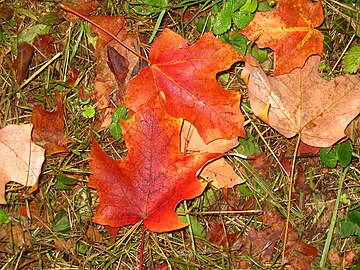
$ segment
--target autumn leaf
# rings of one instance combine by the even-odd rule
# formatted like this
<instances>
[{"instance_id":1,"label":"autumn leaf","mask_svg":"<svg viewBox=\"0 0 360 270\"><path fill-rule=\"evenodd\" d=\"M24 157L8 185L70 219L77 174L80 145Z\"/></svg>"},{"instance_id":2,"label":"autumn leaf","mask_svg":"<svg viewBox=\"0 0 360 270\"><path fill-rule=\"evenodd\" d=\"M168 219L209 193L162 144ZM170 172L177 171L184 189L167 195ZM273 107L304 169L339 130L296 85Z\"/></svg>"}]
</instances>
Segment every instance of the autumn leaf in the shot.
<instances>
[{"instance_id":1,"label":"autumn leaf","mask_svg":"<svg viewBox=\"0 0 360 270\"><path fill-rule=\"evenodd\" d=\"M45 158L44 151L46 151L31 141L31 136L32 124L25 124L23 125L9 125L1 129L0 130L0 204L6 204L5 195L5 187L6 183L13 181L23 185L33 187L28 191L31 192L37 189L37 183L39 175L41 172L41 168Z\"/></svg>"},{"instance_id":2,"label":"autumn leaf","mask_svg":"<svg viewBox=\"0 0 360 270\"><path fill-rule=\"evenodd\" d=\"M260 48L271 47L275 52L274 71L273 75L276 76L290 72L295 68L301 68L304 64L306 60L310 55L317 54L322 55L324 50L323 45L323 36L321 32L315 28L321 25L324 20L323 10L321 1L314 2L309 0L278 0L278 7L275 11L265 12L257 12L254 19L245 29L240 32L256 43Z\"/></svg>"},{"instance_id":3,"label":"autumn leaf","mask_svg":"<svg viewBox=\"0 0 360 270\"><path fill-rule=\"evenodd\" d=\"M32 59L33 54L34 50L33 46L25 42L22 42L17 45L17 55L16 60L15 60L13 65L15 70L16 70L16 82L19 84L26 78L29 72L29 65Z\"/></svg>"},{"instance_id":4,"label":"autumn leaf","mask_svg":"<svg viewBox=\"0 0 360 270\"><path fill-rule=\"evenodd\" d=\"M96 10L100 5L100 3L98 1L94 0L65 0L61 3L70 7L77 12L83 15L87 15L92 12ZM66 15L66 16L70 21L75 22L78 17L74 15L71 13L67 12Z\"/></svg>"},{"instance_id":5,"label":"autumn leaf","mask_svg":"<svg viewBox=\"0 0 360 270\"><path fill-rule=\"evenodd\" d=\"M243 125L244 118L240 111L240 93L227 91L220 87L216 80L216 73L227 69L236 62L244 60L243 56L236 52L230 45L222 43L210 33L203 35L200 40L191 46L179 35L166 28L159 38L154 42L150 51L150 58L151 66L143 68L139 75L132 79L127 90L127 107L137 112L143 104L146 104L155 97L160 96L166 113L177 118L184 118L190 122L196 127L204 141L208 143L219 138L230 139L240 136L245 136Z\"/></svg>"},{"instance_id":6,"label":"autumn leaf","mask_svg":"<svg viewBox=\"0 0 360 270\"><path fill-rule=\"evenodd\" d=\"M123 47L120 43L104 32L95 27L91 27L93 33L97 34L98 38L94 54L96 58L96 78L94 84L94 89L92 95L92 99L97 102L97 109L105 109L109 107L110 101L110 93L115 95L114 101L119 107L124 102L125 90L126 87L131 78L132 72L139 63L138 57ZM139 51L138 38L133 34L128 33L123 27L125 23L125 18L122 16L89 16L89 19L112 33L121 41L136 51ZM121 58L122 69L121 80L120 82L118 68L119 58Z\"/></svg>"},{"instance_id":7,"label":"autumn leaf","mask_svg":"<svg viewBox=\"0 0 360 270\"><path fill-rule=\"evenodd\" d=\"M180 144L181 152L186 154L193 153L202 153L206 152L211 153L224 153L235 147L239 144L238 138L234 138L230 140L223 139L219 139L207 144L202 140L196 128L187 121L185 120L182 126L180 138ZM225 158L221 158L213 161L209 163L205 166L201 172L200 177L211 181L211 185L218 189L219 188L227 187L230 188L238 184L245 182L245 179L238 176L233 167L227 162Z\"/></svg>"},{"instance_id":8,"label":"autumn leaf","mask_svg":"<svg viewBox=\"0 0 360 270\"><path fill-rule=\"evenodd\" d=\"M93 221L97 223L114 227L119 227L143 221L145 226L151 231L160 232L172 231L187 226L175 214L174 209L180 201L193 198L201 194L207 184L199 181L196 177L198 171L208 160L222 156L219 154L211 154L207 153L184 156L180 151L180 145L179 138L182 119L177 119L165 114L157 101L146 105L129 120L122 122L125 140L128 148L128 157L123 160L114 160L107 156L98 143L93 139L90 157L90 168L91 174L89 186L96 189L100 198L100 203Z\"/></svg>"},{"instance_id":9,"label":"autumn leaf","mask_svg":"<svg viewBox=\"0 0 360 270\"><path fill-rule=\"evenodd\" d=\"M299 134L303 142L309 145L317 147L327 147L332 145L345 136L344 130L351 120L353 120L360 112L360 75L350 75L340 76L328 81L321 78L317 70L320 62L320 56L310 56L303 68L294 70L289 74L283 75L276 77L267 77L264 72L260 67L246 64L241 77L244 77L250 74L249 80L247 85L252 109L256 116L261 114L266 105L270 104L268 120L270 125L286 137L289 138Z\"/></svg>"},{"instance_id":10,"label":"autumn leaf","mask_svg":"<svg viewBox=\"0 0 360 270\"><path fill-rule=\"evenodd\" d=\"M62 99L59 93L55 92L56 99L57 105L57 110L53 112L49 112L39 107L33 107L32 119L31 121L34 126L32 137L35 143L40 144L50 153L48 154L65 153L70 151L65 147L71 140L64 135L64 129L65 125L64 118L64 113Z\"/></svg>"}]
</instances>

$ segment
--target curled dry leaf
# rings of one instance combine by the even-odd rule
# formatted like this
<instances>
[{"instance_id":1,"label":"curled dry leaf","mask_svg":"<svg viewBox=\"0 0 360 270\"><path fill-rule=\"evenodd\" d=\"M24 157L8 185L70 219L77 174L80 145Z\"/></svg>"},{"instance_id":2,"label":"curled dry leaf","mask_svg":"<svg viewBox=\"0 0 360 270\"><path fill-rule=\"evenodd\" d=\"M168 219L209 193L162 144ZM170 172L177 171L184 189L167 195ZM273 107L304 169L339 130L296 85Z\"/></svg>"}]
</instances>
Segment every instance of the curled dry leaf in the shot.
<instances>
[{"instance_id":1,"label":"curled dry leaf","mask_svg":"<svg viewBox=\"0 0 360 270\"><path fill-rule=\"evenodd\" d=\"M39 107L34 107L32 115L32 124L34 125L34 129L32 135L33 140L38 144L42 145L48 152L50 154L65 153L70 151L65 147L71 140L64 135L64 129L65 125L64 118L64 113L62 99L59 93L55 92L56 99L57 105L57 110L53 112L49 112Z\"/></svg>"},{"instance_id":2,"label":"curled dry leaf","mask_svg":"<svg viewBox=\"0 0 360 270\"><path fill-rule=\"evenodd\" d=\"M240 93L227 91L220 86L216 79L216 74L231 67L235 63L246 59L231 47L231 45L222 43L210 33L205 34L194 44L189 46L186 40L171 30L165 29L161 35L154 43L150 51L150 59L151 65L142 69L140 73L131 81L127 90L127 107L137 112L143 104L147 104L150 100L160 96L166 113L174 117L186 119L196 127L203 140L207 143L220 138L229 139L240 136L246 137L243 125L244 118L240 111Z\"/></svg>"},{"instance_id":3,"label":"curled dry leaf","mask_svg":"<svg viewBox=\"0 0 360 270\"><path fill-rule=\"evenodd\" d=\"M241 77L250 76L247 84L251 106L255 115L260 115L269 103L270 107L268 118L269 125L288 138L292 137L298 134L303 142L309 145L317 147L329 147L345 136L344 131L346 127L360 112L360 75L350 75L340 76L328 81L321 78L318 72L318 68L320 61L320 56L315 55L308 58L303 68L294 70L289 74L283 75L276 77L268 77L259 66L252 66L246 63Z\"/></svg>"},{"instance_id":4,"label":"curled dry leaf","mask_svg":"<svg viewBox=\"0 0 360 270\"><path fill-rule=\"evenodd\" d=\"M126 49L109 35L95 27L91 27L92 31L98 35L98 39L94 53L96 58L96 76L92 98L97 104L97 109L104 109L108 107L110 103L110 96L113 92L116 97L114 101L118 106L124 104L125 89L131 77L131 74L134 68L138 65L139 61L138 57ZM117 38L136 51L139 51L138 40L137 36L123 29L125 22L125 18L122 16L91 16L88 18L115 35Z\"/></svg>"},{"instance_id":5,"label":"curled dry leaf","mask_svg":"<svg viewBox=\"0 0 360 270\"><path fill-rule=\"evenodd\" d=\"M206 152L211 153L224 153L237 146L239 143L237 137L230 140L220 139L213 141L208 144L205 143L200 136L196 128L188 121L184 120L182 128L180 137L181 143L181 152L186 154L195 153L202 153ZM215 160L204 166L203 170L201 172L200 177L209 180L215 188L229 187L245 182L245 180L238 176L231 165L224 158L220 158Z\"/></svg>"},{"instance_id":6,"label":"curled dry leaf","mask_svg":"<svg viewBox=\"0 0 360 270\"><path fill-rule=\"evenodd\" d=\"M32 59L33 54L34 50L33 46L25 42L24 42L17 44L17 55L16 59L14 63L14 67L16 71L16 82L19 84L26 78L29 72L29 65Z\"/></svg>"},{"instance_id":7,"label":"curled dry leaf","mask_svg":"<svg viewBox=\"0 0 360 270\"><path fill-rule=\"evenodd\" d=\"M279 0L278 7L275 11L265 12L256 12L255 18L252 21L241 33L245 35L251 40L256 42L258 46L262 48L269 47L275 51L274 76L289 73L295 68L301 68L304 64L306 60L310 55L317 54L322 55L324 50L323 43L324 38L322 33L315 28L321 25L324 19L323 10L321 1L299 0Z\"/></svg>"},{"instance_id":8,"label":"curled dry leaf","mask_svg":"<svg viewBox=\"0 0 360 270\"><path fill-rule=\"evenodd\" d=\"M41 172L41 168L45 158L44 150L31 141L32 124L27 124L25 125L9 125L1 129L0 130L0 204L5 204L5 187L6 183L13 181L23 185L33 187L28 191L31 192L37 189L37 184L38 178Z\"/></svg>"}]
</instances>

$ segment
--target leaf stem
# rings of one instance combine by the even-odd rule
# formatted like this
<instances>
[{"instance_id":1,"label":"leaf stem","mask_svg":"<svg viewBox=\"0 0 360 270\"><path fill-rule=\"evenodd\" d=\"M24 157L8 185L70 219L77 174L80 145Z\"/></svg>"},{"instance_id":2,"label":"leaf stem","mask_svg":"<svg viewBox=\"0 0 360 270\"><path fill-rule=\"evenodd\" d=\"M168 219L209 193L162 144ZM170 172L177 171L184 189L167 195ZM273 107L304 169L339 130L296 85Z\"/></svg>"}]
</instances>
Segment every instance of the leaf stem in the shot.
<instances>
[{"instance_id":1,"label":"leaf stem","mask_svg":"<svg viewBox=\"0 0 360 270\"><path fill-rule=\"evenodd\" d=\"M140 247L139 254L140 252L139 261L139 270L142 270L143 266L144 247L145 245L145 236L146 228L143 222L142 227L142 233Z\"/></svg>"},{"instance_id":2,"label":"leaf stem","mask_svg":"<svg viewBox=\"0 0 360 270\"><path fill-rule=\"evenodd\" d=\"M287 215L286 219L284 237L283 242L282 257L282 261L284 264L285 260L286 246L287 242L289 225L291 208L292 190L294 179L296 163L297 155L301 139L300 133L298 136L292 162L291 173L289 179L289 185L288 198L287 211Z\"/></svg>"},{"instance_id":3,"label":"leaf stem","mask_svg":"<svg viewBox=\"0 0 360 270\"><path fill-rule=\"evenodd\" d=\"M129 46L122 41L109 31L105 29L96 23L86 16L81 14L67 6L63 4L61 4L59 6L66 11L70 12L87 21L107 34L117 41L118 43L131 52L140 58L144 61L151 65L151 64L150 60L146 58Z\"/></svg>"}]
</instances>

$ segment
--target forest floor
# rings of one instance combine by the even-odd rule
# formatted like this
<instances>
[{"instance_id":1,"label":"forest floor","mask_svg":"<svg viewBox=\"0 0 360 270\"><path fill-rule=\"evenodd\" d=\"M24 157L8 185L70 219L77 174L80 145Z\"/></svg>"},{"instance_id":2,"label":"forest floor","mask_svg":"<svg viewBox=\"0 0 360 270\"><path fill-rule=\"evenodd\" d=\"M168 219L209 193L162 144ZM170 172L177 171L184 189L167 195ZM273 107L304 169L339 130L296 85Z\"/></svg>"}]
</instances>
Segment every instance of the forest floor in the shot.
<instances>
[{"instance_id":1,"label":"forest floor","mask_svg":"<svg viewBox=\"0 0 360 270\"><path fill-rule=\"evenodd\" d=\"M29 195L28 188L10 181L6 186L6 205L0 205L0 269L138 269L141 256L144 269L283 269L360 269L360 227L349 236L341 224L350 224L349 215L358 215L360 210L360 116L352 121L348 128L349 139L352 149L352 161L344 168L339 164L333 168L326 167L317 153L303 154L297 158L297 171L291 204L287 259L293 266L288 266L282 257L283 231L287 214L289 179L280 167L290 168L297 138L287 139L256 117L251 110L247 90L239 76L243 63L219 76L219 81L226 89L239 91L243 94L241 106L245 116L247 139L240 138L240 145L229 152L254 157L248 160L228 156L228 161L245 182L230 188L216 189L209 184L204 193L195 199L181 202L176 210L190 227L168 233L153 233L136 224L120 228L116 237L109 236L108 228L92 222L99 200L96 190L88 187L90 172L88 163L92 132L110 156L117 159L126 157L126 145L122 139L116 140L101 116L110 121L108 116L99 112L97 103L90 98L96 76L96 61L93 43L95 36L90 33L89 24L76 17L72 17L59 7L59 1L0 1L0 128L13 124L30 123L34 105L53 112L58 108L54 92L59 92L64 103L66 137L72 140L66 145L68 152L51 155L47 153L39 181L39 188ZM155 0L132 1L108 0L102 2L90 15L121 15L126 17L125 29L135 36L144 55L148 55L151 45L166 27L181 35L192 44L200 38L209 23L229 0L207 1L201 0L185 1ZM342 57L352 47L360 44L360 6L354 1L323 0L325 20L321 28L325 38L325 51L320 67L320 74L327 80L343 74ZM30 42L35 49L25 72L25 78L19 78L13 64L17 56L19 36ZM262 66L270 72L274 57L272 50L266 48ZM110 93L110 113L117 107L119 98L116 93ZM217 37L226 41L238 30L233 24L226 33ZM51 62L36 76L26 81L47 62ZM40 34L45 34L42 39L33 39ZM90 5L96 1L86 1Z\"/></svg>"}]
</instances>

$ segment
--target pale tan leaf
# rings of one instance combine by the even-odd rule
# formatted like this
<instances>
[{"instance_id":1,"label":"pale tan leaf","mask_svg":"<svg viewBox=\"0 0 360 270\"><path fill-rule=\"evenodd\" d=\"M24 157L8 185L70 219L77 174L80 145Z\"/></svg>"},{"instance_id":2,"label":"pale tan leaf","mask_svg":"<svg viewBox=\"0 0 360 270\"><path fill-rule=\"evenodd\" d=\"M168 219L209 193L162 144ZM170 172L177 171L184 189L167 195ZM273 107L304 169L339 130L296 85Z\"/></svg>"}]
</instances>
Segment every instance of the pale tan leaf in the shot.
<instances>
[{"instance_id":1,"label":"pale tan leaf","mask_svg":"<svg viewBox=\"0 0 360 270\"><path fill-rule=\"evenodd\" d=\"M38 178L41 172L41 168L45 158L45 150L31 141L32 124L25 124L23 125L9 125L1 129L0 130L0 204L6 204L5 197L5 186L8 182L13 181L23 185L32 187L31 191L36 190Z\"/></svg>"},{"instance_id":2,"label":"pale tan leaf","mask_svg":"<svg viewBox=\"0 0 360 270\"><path fill-rule=\"evenodd\" d=\"M320 56L315 55L308 58L303 68L294 69L291 73L275 77L267 76L259 66L252 66L246 63L242 76L243 77L250 75L247 85L249 92L251 107L255 115L260 115L266 106L270 103L270 107L268 119L270 125L286 137L289 138L298 134L303 142L309 145L317 147L327 147L332 145L345 136L344 130L347 126L360 112L360 75L350 75L340 76L328 81L321 78L318 72L318 68L320 61Z\"/></svg>"},{"instance_id":3,"label":"pale tan leaf","mask_svg":"<svg viewBox=\"0 0 360 270\"><path fill-rule=\"evenodd\" d=\"M246 180L237 175L232 166L223 158L214 161L205 166L201 173L201 177L209 181L211 181L211 185L218 189L219 188L227 187L230 188L238 184L244 183Z\"/></svg>"}]
</instances>

